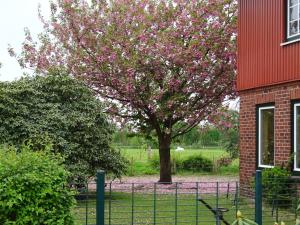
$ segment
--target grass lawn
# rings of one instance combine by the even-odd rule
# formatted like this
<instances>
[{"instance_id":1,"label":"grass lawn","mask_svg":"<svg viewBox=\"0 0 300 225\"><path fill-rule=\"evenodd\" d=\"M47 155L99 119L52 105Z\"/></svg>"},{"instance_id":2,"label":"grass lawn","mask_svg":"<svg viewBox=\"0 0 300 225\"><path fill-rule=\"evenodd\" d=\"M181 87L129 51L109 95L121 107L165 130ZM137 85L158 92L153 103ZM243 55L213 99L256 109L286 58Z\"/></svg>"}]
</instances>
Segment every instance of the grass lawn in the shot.
<instances>
[{"instance_id":1,"label":"grass lawn","mask_svg":"<svg viewBox=\"0 0 300 225\"><path fill-rule=\"evenodd\" d=\"M244 216L250 219L254 219L254 201L244 198L240 198L237 204L234 200L235 192L230 193L228 198L224 191L220 192L218 202L215 191L207 193L203 189L199 189L198 196L196 190L192 188L185 192L167 192L154 195L154 189L148 189L148 187L144 187L144 192L139 189L132 194L129 189L122 185L114 189L110 197L106 189L105 212L105 225L128 225L132 224L139 225L147 224L158 225L184 225L216 225L215 217L211 211L202 203L196 200L200 197L206 201L211 207L215 208L217 204L229 210L223 214L225 219L230 225L235 218L237 208L241 210ZM142 149L131 149L125 148L119 150L131 163L129 175L135 176L137 175L141 176L149 174L157 174L160 172L152 168L149 162L147 152ZM79 201L74 212L77 224L96 224L96 208L95 193L92 193L88 200ZM200 154L214 161L228 154L222 149L215 148L213 149L187 149L182 152L176 152L172 149L171 153L173 158L181 159ZM220 168L209 175L213 174L220 175L230 175L237 176L240 161L236 160L229 166ZM295 213L294 209L278 209L278 221L284 220L287 225L294 225ZM264 205L263 210L263 225L273 225L276 218L276 212L268 205ZM177 171L179 175L202 175L205 173L195 173L184 171ZM156 148L152 153L152 157L157 157L158 153ZM139 186L140 182L135 185ZM125 187L124 191L121 187Z\"/></svg>"},{"instance_id":2,"label":"grass lawn","mask_svg":"<svg viewBox=\"0 0 300 225\"><path fill-rule=\"evenodd\" d=\"M158 169L152 168L149 159L149 155L145 149L138 149L120 148L120 151L123 156L128 159L130 163L128 175L131 176L153 175L159 173ZM188 158L190 156L201 155L212 160L216 165L216 161L222 157L229 155L225 150L218 148L210 148L208 149L186 149L181 152L177 152L171 149L171 158L176 160L180 160ZM215 166L214 172L208 174L224 175L237 175L239 170L239 160L234 160L232 164L226 167L219 168ZM176 174L181 175L197 175L206 174L208 173L194 173L190 171L176 171ZM150 157L158 157L158 149L153 149Z\"/></svg>"},{"instance_id":3,"label":"grass lawn","mask_svg":"<svg viewBox=\"0 0 300 225\"><path fill-rule=\"evenodd\" d=\"M212 225L216 224L214 215L200 202L196 201L197 197L195 194L181 194L176 197L175 194L154 195L150 193L134 193L134 201L132 201L132 194L128 193L114 192L111 197L111 201L109 201L109 197L106 195L105 210L105 225L125 225L134 224L138 225L147 224L176 225L182 224L194 225L192 224L205 225ZM75 212L77 224L95 224L95 199L91 199L87 202L83 201L78 204L78 208L73 212ZM233 204L232 198L221 195L218 202L219 207L226 207L229 211L223 214L225 219L231 224L235 218L236 212L235 204ZM239 208L247 218L254 219L254 207L253 202L243 199L239 203ZM285 210L279 212L279 219L284 219L287 225L294 225L294 215L292 211ZM264 207L263 213L264 215L263 225L274 225L274 219L271 215L271 207ZM202 197L207 203L213 207L217 204L215 195L208 194Z\"/></svg>"}]
</instances>

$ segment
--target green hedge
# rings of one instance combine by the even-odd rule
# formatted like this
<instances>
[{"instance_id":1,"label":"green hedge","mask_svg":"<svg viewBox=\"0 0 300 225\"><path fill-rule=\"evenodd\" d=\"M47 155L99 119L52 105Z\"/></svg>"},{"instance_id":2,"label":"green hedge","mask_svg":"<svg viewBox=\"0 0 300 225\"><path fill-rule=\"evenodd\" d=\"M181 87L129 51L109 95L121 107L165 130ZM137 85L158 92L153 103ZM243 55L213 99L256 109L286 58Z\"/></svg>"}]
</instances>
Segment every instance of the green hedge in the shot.
<instances>
[{"instance_id":1,"label":"green hedge","mask_svg":"<svg viewBox=\"0 0 300 225\"><path fill-rule=\"evenodd\" d=\"M200 154L201 155L194 155L189 157L185 159L176 159L172 158L171 162L172 166L173 169L176 162L176 168L179 170L191 171L196 172L212 172L213 170L213 163L211 160L204 157ZM152 168L157 169L159 169L159 166L160 164L158 155L154 155L150 161L149 161Z\"/></svg>"},{"instance_id":2,"label":"green hedge","mask_svg":"<svg viewBox=\"0 0 300 225\"><path fill-rule=\"evenodd\" d=\"M268 168L263 170L262 175L262 182L264 199L271 205L275 204L280 207L287 207L291 205L296 196L296 188L294 185L293 180L290 179L291 173L287 169L279 167L275 167L273 168Z\"/></svg>"},{"instance_id":3,"label":"green hedge","mask_svg":"<svg viewBox=\"0 0 300 225\"><path fill-rule=\"evenodd\" d=\"M197 156L192 156L188 157L185 161L184 159L182 163L182 167L185 171L186 170L197 172L211 172L213 169L213 162L210 160L206 158L201 155L195 155Z\"/></svg>"},{"instance_id":4,"label":"green hedge","mask_svg":"<svg viewBox=\"0 0 300 225\"><path fill-rule=\"evenodd\" d=\"M0 149L0 224L6 225L10 224L23 225L45 225L49 224L64 225L69 225L74 224L73 218L71 212L75 202L73 194L69 189L67 185L68 174L62 165L62 159L54 155L43 152L33 152L28 149L23 147L21 152L17 153L15 149Z\"/></svg>"}]
</instances>

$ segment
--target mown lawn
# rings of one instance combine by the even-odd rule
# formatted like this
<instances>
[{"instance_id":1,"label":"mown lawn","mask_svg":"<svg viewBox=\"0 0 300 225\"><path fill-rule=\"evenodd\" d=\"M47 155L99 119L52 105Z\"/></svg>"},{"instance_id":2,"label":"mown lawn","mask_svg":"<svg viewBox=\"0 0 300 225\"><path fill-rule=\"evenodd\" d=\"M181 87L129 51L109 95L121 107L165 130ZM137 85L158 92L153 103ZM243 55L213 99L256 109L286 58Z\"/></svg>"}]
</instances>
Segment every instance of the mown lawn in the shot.
<instances>
[{"instance_id":1,"label":"mown lawn","mask_svg":"<svg viewBox=\"0 0 300 225\"><path fill-rule=\"evenodd\" d=\"M133 202L132 200L132 193L126 193L116 192L112 194L111 201L106 195L105 210L105 225L127 225L131 224L142 225L142 224L181 225L185 224L192 225L212 225L216 224L214 215L203 204L198 201L196 201L197 197L195 194L181 194L176 197L175 194L166 194L154 196L152 193L135 193ZM78 208L74 211L76 218L76 224L95 224L96 213L95 212L95 200L91 198L88 202L82 201L78 203ZM224 219L231 224L235 218L236 212L236 206L233 201L232 197L227 198L225 195L219 196L220 197L217 203L215 195L209 194L201 197L212 207L216 207L216 204L229 210L228 212L224 213ZM247 218L254 219L254 205L252 200L240 199L238 203L238 207ZM279 220L284 219L287 225L294 225L294 215L293 210L279 210ZM265 206L263 212L264 216L263 225L273 225L276 218L271 215L272 208Z\"/></svg>"},{"instance_id":2,"label":"mown lawn","mask_svg":"<svg viewBox=\"0 0 300 225\"><path fill-rule=\"evenodd\" d=\"M213 172L208 174L224 175L227 176L227 175L234 176L238 174L239 168L239 160L234 160L232 164L226 167L218 167L216 164L217 160L223 157L228 156L228 154L225 150L218 148L210 148L206 149L186 149L181 152L176 152L173 148L171 151L171 156L172 160L180 160L185 159L191 156L201 155L213 161L215 166ZM158 158L158 150L153 148L151 155L144 149L120 148L120 152L125 158L129 160L130 164L128 174L126 175L132 176L153 175L159 173L158 169L153 168L150 162L152 158ZM197 175L206 174L208 173L197 172L196 174L191 171L183 171L177 170L175 174L182 175Z\"/></svg>"},{"instance_id":3,"label":"mown lawn","mask_svg":"<svg viewBox=\"0 0 300 225\"><path fill-rule=\"evenodd\" d=\"M132 224L139 225L147 224L174 225L216 225L215 216L200 202L196 199L203 198L211 207L215 208L217 206L226 208L230 211L224 213L224 219L231 224L235 218L237 206L242 212L248 219L254 219L254 201L244 198L240 198L237 203L234 198L235 194L231 193L228 197L222 191L217 202L216 193L196 195L196 191L192 190L193 193L178 193L177 198L175 193L167 193L154 195L153 189L147 190L142 193L138 191L133 194L129 191L128 192L115 189L112 193L110 198L109 193L106 193L105 208L105 225L128 225ZM147 151L140 149L131 149L125 148L120 150L125 157L131 162L130 171L130 175L134 176L139 175L154 174L158 174L159 171L151 168L148 158ZM96 220L96 210L95 192L87 200L79 201L77 207L74 211L76 221L78 225L87 224L95 224ZM180 159L199 154L214 161L228 154L225 151L218 148L213 149L187 149L182 152L176 152L172 149L171 156ZM295 209L278 209L278 221L284 220L287 225L294 225L295 213ZM239 163L236 159L229 167L222 167L210 174L223 175L227 176L232 175L236 176L238 173ZM269 205L264 205L263 210L263 225L273 225L276 218L276 211ZM184 171L176 171L180 175L203 175L203 173L195 173ZM151 157L156 157L158 153L158 149L154 149ZM204 190L199 189L199 193Z\"/></svg>"}]
</instances>

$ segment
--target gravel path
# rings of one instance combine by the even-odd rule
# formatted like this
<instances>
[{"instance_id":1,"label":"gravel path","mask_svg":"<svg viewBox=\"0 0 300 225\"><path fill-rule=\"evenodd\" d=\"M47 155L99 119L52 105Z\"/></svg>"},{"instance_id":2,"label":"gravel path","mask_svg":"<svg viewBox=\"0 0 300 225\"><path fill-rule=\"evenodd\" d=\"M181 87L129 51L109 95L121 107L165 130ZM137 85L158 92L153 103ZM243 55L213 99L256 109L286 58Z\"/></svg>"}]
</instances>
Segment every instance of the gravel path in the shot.
<instances>
[{"instance_id":1,"label":"gravel path","mask_svg":"<svg viewBox=\"0 0 300 225\"><path fill-rule=\"evenodd\" d=\"M134 189L134 192L143 193L151 193L155 191L162 194L175 193L176 191L180 194L196 193L203 194L208 194L210 193L215 194L218 189L218 193L235 193L237 186L238 177L214 176L173 176L173 184L157 184L158 176L127 177L122 178L122 180L113 180L110 185L110 181L107 181L107 192L110 188L114 192L126 192L131 193Z\"/></svg>"},{"instance_id":2,"label":"gravel path","mask_svg":"<svg viewBox=\"0 0 300 225\"><path fill-rule=\"evenodd\" d=\"M234 182L238 181L238 176L226 176L208 175L203 175L199 176L172 176L173 182L179 182L183 183L190 182ZM159 180L159 176L137 176L135 177L123 177L120 182L120 180L115 180L114 183L118 182L125 183L154 183L158 181Z\"/></svg>"}]
</instances>

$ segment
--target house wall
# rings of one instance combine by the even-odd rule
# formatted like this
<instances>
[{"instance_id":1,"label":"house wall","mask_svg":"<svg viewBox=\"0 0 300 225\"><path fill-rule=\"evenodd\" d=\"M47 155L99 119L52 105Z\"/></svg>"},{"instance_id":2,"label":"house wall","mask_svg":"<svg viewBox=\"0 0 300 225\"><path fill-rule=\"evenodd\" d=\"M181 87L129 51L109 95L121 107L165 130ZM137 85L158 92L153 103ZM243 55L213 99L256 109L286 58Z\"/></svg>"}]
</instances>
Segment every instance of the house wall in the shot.
<instances>
[{"instance_id":1,"label":"house wall","mask_svg":"<svg viewBox=\"0 0 300 225\"><path fill-rule=\"evenodd\" d=\"M300 66L298 66L300 61L300 42L295 43L284 46L280 46L281 43L285 42L286 34L286 8L287 0L239 0L239 9L238 62L238 74L237 85L239 91L250 89L282 83L293 81L300 80Z\"/></svg>"},{"instance_id":2,"label":"house wall","mask_svg":"<svg viewBox=\"0 0 300 225\"><path fill-rule=\"evenodd\" d=\"M241 191L245 193L249 192L249 185L255 172L257 163L257 147L256 143L257 139L256 126L256 106L261 104L270 103L275 103L275 166L287 165L290 160L292 150L291 141L291 101L293 100L300 99L300 82L292 82L284 84L244 91L240 92L240 167L240 176L241 188L247 188Z\"/></svg>"}]
</instances>

